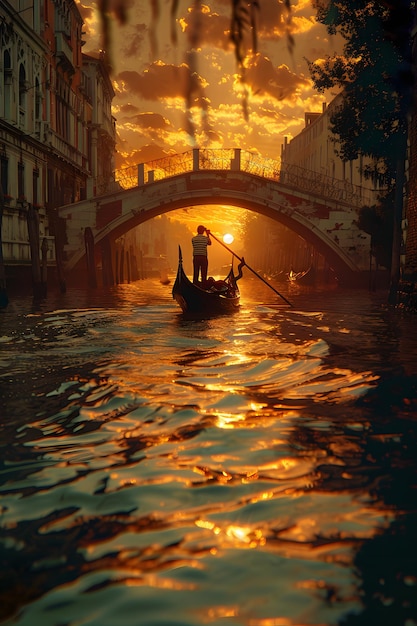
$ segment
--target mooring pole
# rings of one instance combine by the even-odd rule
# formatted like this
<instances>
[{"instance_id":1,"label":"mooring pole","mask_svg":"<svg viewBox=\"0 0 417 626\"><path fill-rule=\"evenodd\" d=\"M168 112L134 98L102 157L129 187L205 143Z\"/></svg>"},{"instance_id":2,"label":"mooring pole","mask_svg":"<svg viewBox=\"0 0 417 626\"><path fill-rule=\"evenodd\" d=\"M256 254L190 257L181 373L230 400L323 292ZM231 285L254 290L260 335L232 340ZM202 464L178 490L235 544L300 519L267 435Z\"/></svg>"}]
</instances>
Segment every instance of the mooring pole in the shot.
<instances>
[{"instance_id":1,"label":"mooring pole","mask_svg":"<svg viewBox=\"0 0 417 626\"><path fill-rule=\"evenodd\" d=\"M91 227L86 227L84 234L87 265L88 277L88 282L90 287L97 287L97 282L95 265L94 250L94 236Z\"/></svg>"},{"instance_id":2,"label":"mooring pole","mask_svg":"<svg viewBox=\"0 0 417 626\"><path fill-rule=\"evenodd\" d=\"M34 209L32 205L29 205L27 212L27 223L31 257L33 288L33 295L35 299L40 299L43 297L42 288L39 242L39 217L38 212Z\"/></svg>"}]
</instances>

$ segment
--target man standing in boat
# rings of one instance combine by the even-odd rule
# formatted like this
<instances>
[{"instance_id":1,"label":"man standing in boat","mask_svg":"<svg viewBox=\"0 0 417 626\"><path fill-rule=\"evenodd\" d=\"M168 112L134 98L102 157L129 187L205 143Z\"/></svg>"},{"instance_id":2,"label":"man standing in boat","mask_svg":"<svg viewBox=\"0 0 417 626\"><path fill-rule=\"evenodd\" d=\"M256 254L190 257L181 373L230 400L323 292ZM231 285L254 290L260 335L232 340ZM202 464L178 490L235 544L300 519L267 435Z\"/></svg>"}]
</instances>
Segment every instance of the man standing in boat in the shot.
<instances>
[{"instance_id":1,"label":"man standing in boat","mask_svg":"<svg viewBox=\"0 0 417 626\"><path fill-rule=\"evenodd\" d=\"M197 285L199 284L199 275L201 271L201 279L202 287L204 288L206 284L208 267L207 246L211 244L210 231L200 224L197 229L197 234L192 238L193 254L193 283Z\"/></svg>"}]
</instances>

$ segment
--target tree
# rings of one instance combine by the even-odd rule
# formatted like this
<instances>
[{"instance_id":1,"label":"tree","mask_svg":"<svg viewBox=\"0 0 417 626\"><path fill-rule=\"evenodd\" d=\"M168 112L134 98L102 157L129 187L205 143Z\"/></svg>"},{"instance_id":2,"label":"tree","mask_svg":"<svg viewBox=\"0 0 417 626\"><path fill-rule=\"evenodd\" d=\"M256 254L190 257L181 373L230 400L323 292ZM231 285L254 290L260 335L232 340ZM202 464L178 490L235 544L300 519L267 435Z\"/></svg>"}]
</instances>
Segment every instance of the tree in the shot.
<instances>
[{"instance_id":1,"label":"tree","mask_svg":"<svg viewBox=\"0 0 417 626\"><path fill-rule=\"evenodd\" d=\"M338 87L344 91L344 103L331 119L332 128L340 143L340 155L345 161L355 159L361 154L373 157L381 171L380 162L384 164L385 181L390 189L395 186L391 272L390 303L396 303L400 269L401 228L408 118L412 101L413 72L412 67L412 33L414 0L347 0L343 3L338 0L313 0L318 19L327 26L329 34L341 33L345 40L343 55L327 57L323 63L308 63L312 78L318 91Z\"/></svg>"},{"instance_id":2,"label":"tree","mask_svg":"<svg viewBox=\"0 0 417 626\"><path fill-rule=\"evenodd\" d=\"M390 269L392 261L392 254L391 254L393 234L392 224L393 216L392 206L394 201L395 189L391 189L384 197L379 198L379 201L374 206L363 206L359 211L359 216L357 222L358 227L367 233L371 236L371 249L376 261L377 265Z\"/></svg>"}]
</instances>

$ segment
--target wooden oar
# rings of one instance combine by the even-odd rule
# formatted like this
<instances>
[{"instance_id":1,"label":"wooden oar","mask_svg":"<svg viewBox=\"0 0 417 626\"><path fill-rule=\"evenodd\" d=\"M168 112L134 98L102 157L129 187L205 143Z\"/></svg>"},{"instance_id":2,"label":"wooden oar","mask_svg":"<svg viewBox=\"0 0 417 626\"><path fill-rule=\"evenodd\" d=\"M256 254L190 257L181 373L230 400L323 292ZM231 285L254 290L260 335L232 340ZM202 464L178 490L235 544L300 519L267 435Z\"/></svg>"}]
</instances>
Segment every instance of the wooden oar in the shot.
<instances>
[{"instance_id":1,"label":"wooden oar","mask_svg":"<svg viewBox=\"0 0 417 626\"><path fill-rule=\"evenodd\" d=\"M225 244L215 236L213 234L210 230L210 237L214 239L240 261L243 262L246 267L258 278L263 282L279 296L290 306L293 307L294 305L290 302L280 293L258 273L246 263L243 258L239 256L234 252Z\"/></svg>"}]
</instances>

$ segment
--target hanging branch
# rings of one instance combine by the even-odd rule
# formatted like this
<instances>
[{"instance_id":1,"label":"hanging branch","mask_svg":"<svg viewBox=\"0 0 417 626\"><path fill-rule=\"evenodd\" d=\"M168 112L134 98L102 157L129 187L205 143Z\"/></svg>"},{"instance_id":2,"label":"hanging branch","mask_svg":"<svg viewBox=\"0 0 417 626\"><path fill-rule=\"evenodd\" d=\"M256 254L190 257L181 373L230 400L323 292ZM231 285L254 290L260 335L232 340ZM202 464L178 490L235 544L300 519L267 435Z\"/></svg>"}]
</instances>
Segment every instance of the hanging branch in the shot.
<instances>
[{"instance_id":1,"label":"hanging branch","mask_svg":"<svg viewBox=\"0 0 417 626\"><path fill-rule=\"evenodd\" d=\"M177 41L176 22L176 16L179 3L179 0L171 0L171 40L174 45L176 45Z\"/></svg>"},{"instance_id":2,"label":"hanging branch","mask_svg":"<svg viewBox=\"0 0 417 626\"><path fill-rule=\"evenodd\" d=\"M232 0L232 13L230 29L230 38L234 46L235 56L241 82L243 86L243 90L242 109L245 120L248 120L248 91L246 87L245 67L245 63L248 53L245 43L248 34L251 35L252 47L252 54L256 54L257 50L257 31L256 14L259 9L259 5L258 0Z\"/></svg>"},{"instance_id":3,"label":"hanging branch","mask_svg":"<svg viewBox=\"0 0 417 626\"><path fill-rule=\"evenodd\" d=\"M149 33L151 52L153 59L156 55L157 49L156 26L160 16L159 1L157 0L150 0L152 18Z\"/></svg>"},{"instance_id":4,"label":"hanging branch","mask_svg":"<svg viewBox=\"0 0 417 626\"><path fill-rule=\"evenodd\" d=\"M234 45L236 59L239 67L242 68L247 54L244 44L246 34L250 33L252 42L252 52L257 53L257 25L256 16L260 8L259 0L230 0L232 7L230 37ZM127 17L128 0L118 0L114 6L110 0L97 0L97 6L101 21L102 39L102 47L108 58L111 67L111 38L110 29L112 21L110 15L114 14L120 24L126 24ZM160 7L159 0L149 0L151 9L152 19L150 30L151 51L154 55L157 48L155 31L160 15ZM171 0L170 16L171 22L171 40L174 46L177 42L176 25L176 17L180 0ZM291 11L291 0L281 0L290 15ZM293 39L288 31L289 47L293 46Z\"/></svg>"},{"instance_id":5,"label":"hanging branch","mask_svg":"<svg viewBox=\"0 0 417 626\"><path fill-rule=\"evenodd\" d=\"M257 51L257 36L256 13L259 9L259 4L258 0L232 0L232 13L230 31L230 37L234 45L236 61L239 67L243 67L245 59L247 55L247 51L244 45L245 39L245 35L250 31L252 42L252 48L254 55Z\"/></svg>"},{"instance_id":6,"label":"hanging branch","mask_svg":"<svg viewBox=\"0 0 417 626\"><path fill-rule=\"evenodd\" d=\"M114 14L120 24L124 25L127 21L127 4L126 0L118 0L113 9L111 6L111 0L97 0L98 11L101 19L102 43L102 49L105 53L104 57L104 61L109 69L110 71L112 68L112 52L110 27L111 23L111 14Z\"/></svg>"},{"instance_id":7,"label":"hanging branch","mask_svg":"<svg viewBox=\"0 0 417 626\"><path fill-rule=\"evenodd\" d=\"M244 90L242 106L245 119L248 119L248 91L246 87L245 62L250 51L253 56L257 53L258 45L258 37L257 16L260 9L259 0L230 0L231 6L230 38L232 42L241 82ZM105 54L104 59L110 71L112 70L111 30L112 18L113 14L122 25L127 22L127 16L128 0L110 0L97 0L97 5L101 21L102 41L102 48ZM156 27L160 17L160 0L149 0L152 18L149 31L151 54L154 59L157 51ZM171 41L174 47L177 43L176 18L179 4L179 0L170 0L170 21ZM291 17L291 0L279 0L280 4L285 6L288 13L288 25ZM288 26L287 31L288 48L292 53L294 42ZM198 32L190 32L190 41L198 40ZM188 107L191 100L191 94L186 92L185 97ZM190 67L190 74L196 73L196 67ZM198 29L198 24L194 24L194 30ZM198 8L200 2L196 2ZM195 56L195 50L191 53Z\"/></svg>"}]
</instances>

